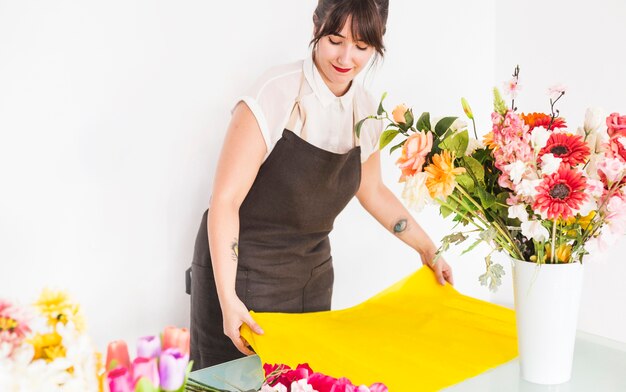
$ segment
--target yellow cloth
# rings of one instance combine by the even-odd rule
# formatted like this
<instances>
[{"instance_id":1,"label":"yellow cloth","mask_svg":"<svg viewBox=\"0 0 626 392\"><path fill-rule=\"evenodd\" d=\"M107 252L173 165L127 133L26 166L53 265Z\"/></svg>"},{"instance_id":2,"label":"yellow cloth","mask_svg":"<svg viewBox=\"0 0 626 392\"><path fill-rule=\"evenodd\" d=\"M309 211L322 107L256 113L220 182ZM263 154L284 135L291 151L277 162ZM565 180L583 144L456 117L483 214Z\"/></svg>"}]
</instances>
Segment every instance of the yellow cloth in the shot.
<instances>
[{"instance_id":1,"label":"yellow cloth","mask_svg":"<svg viewBox=\"0 0 626 392\"><path fill-rule=\"evenodd\" d=\"M347 377L356 385L384 382L391 392L409 392L438 390L479 374L517 356L515 316L512 310L462 295L449 285L440 286L431 270L426 266L368 300L354 307L343 310L296 314L272 313L252 313L253 317L265 331L264 335L255 335L245 326L241 332L266 364L283 363L293 367L300 363L308 363L313 370L335 377Z\"/></svg>"}]
</instances>

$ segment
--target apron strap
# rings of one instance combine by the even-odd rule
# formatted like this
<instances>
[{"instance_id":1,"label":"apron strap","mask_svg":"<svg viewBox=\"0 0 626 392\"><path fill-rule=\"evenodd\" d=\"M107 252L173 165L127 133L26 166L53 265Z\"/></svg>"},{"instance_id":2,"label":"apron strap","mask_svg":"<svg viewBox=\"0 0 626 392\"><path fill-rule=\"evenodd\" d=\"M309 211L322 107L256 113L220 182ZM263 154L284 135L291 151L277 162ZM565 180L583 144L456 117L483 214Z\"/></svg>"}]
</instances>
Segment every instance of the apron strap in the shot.
<instances>
[{"instance_id":1,"label":"apron strap","mask_svg":"<svg viewBox=\"0 0 626 392\"><path fill-rule=\"evenodd\" d=\"M304 82L304 72L302 72L300 80L298 94L291 112L289 119L285 128L295 133L295 127L300 117L302 124L300 137L305 138L302 132L304 129L305 118L305 114L300 104L302 97L302 93Z\"/></svg>"}]
</instances>

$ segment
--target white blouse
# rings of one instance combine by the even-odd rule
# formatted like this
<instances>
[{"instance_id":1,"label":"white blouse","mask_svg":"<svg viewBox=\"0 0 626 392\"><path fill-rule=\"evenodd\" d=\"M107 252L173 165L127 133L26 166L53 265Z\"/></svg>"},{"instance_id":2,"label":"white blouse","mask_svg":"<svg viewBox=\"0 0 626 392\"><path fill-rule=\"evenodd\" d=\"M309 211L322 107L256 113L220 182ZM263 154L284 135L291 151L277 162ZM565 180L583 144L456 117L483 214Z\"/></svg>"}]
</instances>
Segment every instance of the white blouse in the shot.
<instances>
[{"instance_id":1,"label":"white blouse","mask_svg":"<svg viewBox=\"0 0 626 392\"><path fill-rule=\"evenodd\" d=\"M303 73L304 77L301 104L306 120L303 129L301 121L291 131L317 147L336 153L345 153L354 147L353 127L354 123L353 110L357 121L367 116L376 114L378 102L363 86L359 81L354 80L349 89L342 97L336 97L324 82L310 56L304 60L272 68L263 74L247 94L238 98L236 102L244 101L253 113L256 119L267 147L266 159L281 136L288 121L298 93ZM370 119L363 124L360 137L361 155L361 162L365 162L371 154L378 149L378 143L382 130L382 121Z\"/></svg>"}]
</instances>

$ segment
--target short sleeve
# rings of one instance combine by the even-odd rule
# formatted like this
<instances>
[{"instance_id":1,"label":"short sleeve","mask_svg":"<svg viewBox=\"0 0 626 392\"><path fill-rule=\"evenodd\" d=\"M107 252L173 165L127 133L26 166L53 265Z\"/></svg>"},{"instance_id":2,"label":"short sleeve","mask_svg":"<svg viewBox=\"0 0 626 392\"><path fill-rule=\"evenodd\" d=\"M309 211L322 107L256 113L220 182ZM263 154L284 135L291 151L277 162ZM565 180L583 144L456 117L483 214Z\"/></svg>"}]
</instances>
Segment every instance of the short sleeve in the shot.
<instances>
[{"instance_id":1,"label":"short sleeve","mask_svg":"<svg viewBox=\"0 0 626 392\"><path fill-rule=\"evenodd\" d=\"M265 72L247 92L236 99L233 109L240 102L244 102L254 115L267 148L266 159L282 135L283 130L288 120L289 113L294 103L302 67L301 62L275 67Z\"/></svg>"}]
</instances>

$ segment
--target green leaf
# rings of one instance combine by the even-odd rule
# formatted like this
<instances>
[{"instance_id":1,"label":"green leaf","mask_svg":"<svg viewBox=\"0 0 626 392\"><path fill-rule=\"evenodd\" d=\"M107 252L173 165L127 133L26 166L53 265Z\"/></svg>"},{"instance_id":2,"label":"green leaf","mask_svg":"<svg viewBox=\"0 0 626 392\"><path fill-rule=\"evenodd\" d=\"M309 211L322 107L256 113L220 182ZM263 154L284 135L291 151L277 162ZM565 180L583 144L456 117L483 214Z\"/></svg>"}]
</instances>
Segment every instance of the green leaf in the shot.
<instances>
[{"instance_id":1,"label":"green leaf","mask_svg":"<svg viewBox=\"0 0 626 392\"><path fill-rule=\"evenodd\" d=\"M479 161L474 158L470 156L464 156L462 162L463 160L463 165L469 173L475 179L480 182L484 181L484 170L483 166Z\"/></svg>"},{"instance_id":2,"label":"green leaf","mask_svg":"<svg viewBox=\"0 0 626 392\"><path fill-rule=\"evenodd\" d=\"M466 249L460 254L463 255L473 250L476 246L482 242L483 242L483 239L481 238L479 238Z\"/></svg>"},{"instance_id":3,"label":"green leaf","mask_svg":"<svg viewBox=\"0 0 626 392\"><path fill-rule=\"evenodd\" d=\"M443 218L446 218L454 211L446 206L442 205L440 207L440 213Z\"/></svg>"},{"instance_id":4,"label":"green leaf","mask_svg":"<svg viewBox=\"0 0 626 392\"><path fill-rule=\"evenodd\" d=\"M456 157L462 157L467 149L469 141L469 136L467 130L463 130L463 131L448 135L441 143L440 146L444 149L450 150L454 155Z\"/></svg>"},{"instance_id":5,"label":"green leaf","mask_svg":"<svg viewBox=\"0 0 626 392\"><path fill-rule=\"evenodd\" d=\"M421 116L419 118L417 122L416 126L419 131L431 131L430 114L427 112L423 112Z\"/></svg>"},{"instance_id":6,"label":"green leaf","mask_svg":"<svg viewBox=\"0 0 626 392\"><path fill-rule=\"evenodd\" d=\"M455 180L465 189L469 192L472 193L474 190L475 185L474 184L474 180L466 173L465 173L457 176L456 176Z\"/></svg>"},{"instance_id":7,"label":"green leaf","mask_svg":"<svg viewBox=\"0 0 626 392\"><path fill-rule=\"evenodd\" d=\"M483 208L488 209L492 207L495 203L496 201L496 197L492 194L488 192L483 188L478 186L477 191L477 192Z\"/></svg>"},{"instance_id":8,"label":"green leaf","mask_svg":"<svg viewBox=\"0 0 626 392\"><path fill-rule=\"evenodd\" d=\"M390 149L390 154L394 152L396 149L401 148L402 148L402 146L406 143L406 139L404 140L400 143L394 146Z\"/></svg>"},{"instance_id":9,"label":"green leaf","mask_svg":"<svg viewBox=\"0 0 626 392\"><path fill-rule=\"evenodd\" d=\"M116 359L112 359L109 364L107 371L110 371L114 369L119 365L119 361Z\"/></svg>"},{"instance_id":10,"label":"green leaf","mask_svg":"<svg viewBox=\"0 0 626 392\"><path fill-rule=\"evenodd\" d=\"M374 118L376 117L372 116L369 116L367 117L366 117L357 122L356 126L355 124L355 129L356 137L359 138L360 138L361 129L364 122L369 119Z\"/></svg>"},{"instance_id":11,"label":"green leaf","mask_svg":"<svg viewBox=\"0 0 626 392\"><path fill-rule=\"evenodd\" d=\"M389 144L398 134L400 132L396 129L390 129L383 132L380 138L379 145L380 150L381 150Z\"/></svg>"},{"instance_id":12,"label":"green leaf","mask_svg":"<svg viewBox=\"0 0 626 392\"><path fill-rule=\"evenodd\" d=\"M134 392L159 392L159 389L152 384L150 380L146 377L141 377L135 386Z\"/></svg>"},{"instance_id":13,"label":"green leaf","mask_svg":"<svg viewBox=\"0 0 626 392\"><path fill-rule=\"evenodd\" d=\"M385 111L383 107L383 102L387 95L387 92L384 92L379 103L378 109L377 111L377 115L382 115Z\"/></svg>"},{"instance_id":14,"label":"green leaf","mask_svg":"<svg viewBox=\"0 0 626 392\"><path fill-rule=\"evenodd\" d=\"M435 126L435 134L440 137L444 135L446 131L447 131L457 118L458 117L443 117Z\"/></svg>"},{"instance_id":15,"label":"green leaf","mask_svg":"<svg viewBox=\"0 0 626 392\"><path fill-rule=\"evenodd\" d=\"M411 110L409 109L404 113L405 123L407 125L407 129L411 127L412 126L414 121L414 117Z\"/></svg>"}]
</instances>

